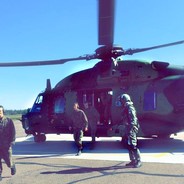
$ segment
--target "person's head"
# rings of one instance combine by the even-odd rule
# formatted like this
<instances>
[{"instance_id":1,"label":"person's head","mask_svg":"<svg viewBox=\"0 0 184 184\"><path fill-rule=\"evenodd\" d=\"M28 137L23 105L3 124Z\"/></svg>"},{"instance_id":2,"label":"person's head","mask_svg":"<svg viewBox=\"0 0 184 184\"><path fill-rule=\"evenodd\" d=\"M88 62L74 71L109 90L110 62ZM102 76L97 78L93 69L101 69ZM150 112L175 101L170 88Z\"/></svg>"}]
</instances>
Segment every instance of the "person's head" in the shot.
<instances>
[{"instance_id":1,"label":"person's head","mask_svg":"<svg viewBox=\"0 0 184 184\"><path fill-rule=\"evenodd\" d=\"M88 102L85 102L84 105L85 109L88 109L89 107L89 106Z\"/></svg>"},{"instance_id":2,"label":"person's head","mask_svg":"<svg viewBox=\"0 0 184 184\"><path fill-rule=\"evenodd\" d=\"M131 99L129 95L127 94L122 94L120 97L120 101L122 104L123 105L127 102L131 102Z\"/></svg>"},{"instance_id":3,"label":"person's head","mask_svg":"<svg viewBox=\"0 0 184 184\"><path fill-rule=\"evenodd\" d=\"M73 106L74 110L78 109L79 107L79 105L76 101Z\"/></svg>"},{"instance_id":4,"label":"person's head","mask_svg":"<svg viewBox=\"0 0 184 184\"><path fill-rule=\"evenodd\" d=\"M4 108L1 104L0 106L0 119L3 118L4 114Z\"/></svg>"}]
</instances>

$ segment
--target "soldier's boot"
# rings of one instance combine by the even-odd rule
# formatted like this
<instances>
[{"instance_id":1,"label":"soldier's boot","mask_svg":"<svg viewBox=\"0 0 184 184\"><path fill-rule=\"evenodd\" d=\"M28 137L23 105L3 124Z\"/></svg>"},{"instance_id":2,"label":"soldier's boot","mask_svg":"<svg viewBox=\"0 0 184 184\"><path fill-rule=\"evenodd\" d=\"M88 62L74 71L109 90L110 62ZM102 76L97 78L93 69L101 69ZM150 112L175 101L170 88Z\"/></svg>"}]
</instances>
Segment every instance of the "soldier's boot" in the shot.
<instances>
[{"instance_id":1,"label":"soldier's boot","mask_svg":"<svg viewBox=\"0 0 184 184\"><path fill-rule=\"evenodd\" d=\"M131 148L130 150L130 147L128 147L129 155L129 159L130 157L131 162L127 163L125 166L129 167L133 167L135 164L135 159L134 152Z\"/></svg>"},{"instance_id":2,"label":"soldier's boot","mask_svg":"<svg viewBox=\"0 0 184 184\"><path fill-rule=\"evenodd\" d=\"M131 162L125 165L129 167L137 168L142 166L142 164L140 160L140 153L139 149L135 146L131 149L129 149L129 155Z\"/></svg>"},{"instance_id":3,"label":"soldier's boot","mask_svg":"<svg viewBox=\"0 0 184 184\"><path fill-rule=\"evenodd\" d=\"M16 173L16 168L15 163L11 168L11 175L15 175Z\"/></svg>"},{"instance_id":4,"label":"soldier's boot","mask_svg":"<svg viewBox=\"0 0 184 184\"><path fill-rule=\"evenodd\" d=\"M134 167L135 163L135 160L132 160L132 161L126 164L125 166L130 167Z\"/></svg>"},{"instance_id":5,"label":"soldier's boot","mask_svg":"<svg viewBox=\"0 0 184 184\"><path fill-rule=\"evenodd\" d=\"M134 166L134 168L138 168L142 166L142 162L140 160L136 160Z\"/></svg>"}]
</instances>

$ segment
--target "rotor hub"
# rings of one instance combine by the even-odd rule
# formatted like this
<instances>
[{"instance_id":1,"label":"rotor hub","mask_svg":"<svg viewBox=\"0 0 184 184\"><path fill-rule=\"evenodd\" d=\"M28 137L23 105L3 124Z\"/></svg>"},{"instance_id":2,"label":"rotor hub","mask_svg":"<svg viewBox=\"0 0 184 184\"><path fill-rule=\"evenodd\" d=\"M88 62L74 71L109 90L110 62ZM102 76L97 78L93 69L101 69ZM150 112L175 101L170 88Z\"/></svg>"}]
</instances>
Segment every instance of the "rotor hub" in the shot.
<instances>
[{"instance_id":1,"label":"rotor hub","mask_svg":"<svg viewBox=\"0 0 184 184\"><path fill-rule=\"evenodd\" d=\"M106 59L113 58L115 59L120 56L124 54L124 52L123 48L117 45L112 45L114 46L105 46L99 47L99 48L95 50L97 58L100 59Z\"/></svg>"}]
</instances>

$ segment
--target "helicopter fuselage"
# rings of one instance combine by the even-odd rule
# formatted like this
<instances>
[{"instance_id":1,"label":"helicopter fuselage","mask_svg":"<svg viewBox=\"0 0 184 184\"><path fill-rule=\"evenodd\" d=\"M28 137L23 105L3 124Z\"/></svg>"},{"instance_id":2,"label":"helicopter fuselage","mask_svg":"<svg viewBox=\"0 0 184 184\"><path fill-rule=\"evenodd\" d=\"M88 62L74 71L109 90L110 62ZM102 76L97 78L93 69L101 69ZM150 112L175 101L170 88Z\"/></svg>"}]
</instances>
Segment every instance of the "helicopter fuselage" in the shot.
<instances>
[{"instance_id":1,"label":"helicopter fuselage","mask_svg":"<svg viewBox=\"0 0 184 184\"><path fill-rule=\"evenodd\" d=\"M26 133L34 135L37 141L41 141L40 135L55 133L57 134L68 133L73 133L68 129L72 122L71 123L71 118L73 110L73 103L77 101L81 109L85 111L83 103L88 102L98 111L100 118L97 128L97 137L124 136L124 126L121 117L122 108L118 97L124 93L128 93L131 97L136 109L140 125L140 130L137 136L144 137L154 137L152 136L166 137L178 132L184 130L184 95L184 68L168 65L170 63L154 61L152 63L135 60L131 60L129 61L119 61L115 67L111 62L102 61L98 63L92 68L75 73L63 79L52 89L46 90L38 95L32 108L26 114L22 116L22 123ZM84 133L86 136L90 136L90 130Z\"/></svg>"}]
</instances>

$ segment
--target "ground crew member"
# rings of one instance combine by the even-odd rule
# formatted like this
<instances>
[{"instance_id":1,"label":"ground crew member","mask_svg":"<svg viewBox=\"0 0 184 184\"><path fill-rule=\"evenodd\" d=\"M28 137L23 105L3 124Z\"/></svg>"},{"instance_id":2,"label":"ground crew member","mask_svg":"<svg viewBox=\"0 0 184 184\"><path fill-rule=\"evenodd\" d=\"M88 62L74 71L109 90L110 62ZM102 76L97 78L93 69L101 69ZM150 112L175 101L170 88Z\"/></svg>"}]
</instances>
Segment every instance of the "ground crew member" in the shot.
<instances>
[{"instance_id":1,"label":"ground crew member","mask_svg":"<svg viewBox=\"0 0 184 184\"><path fill-rule=\"evenodd\" d=\"M139 127L138 121L135 108L134 107L130 97L128 94L124 94L120 96L120 100L122 105L122 122L125 126L125 142L127 146L129 152L129 156L131 161L130 163L126 164L126 166L138 168L139 167L142 165L140 157L140 152L138 148L137 147L137 135Z\"/></svg>"},{"instance_id":2,"label":"ground crew member","mask_svg":"<svg viewBox=\"0 0 184 184\"><path fill-rule=\"evenodd\" d=\"M73 133L74 139L78 149L78 154L77 152L76 156L82 155L81 154L83 147L82 143L83 131L87 131L88 129L88 121L87 117L84 112L83 110L79 109L79 107L78 103L74 103L74 107L73 105L74 110L71 119L72 117L72 123ZM69 127L70 129L72 128L70 127Z\"/></svg>"},{"instance_id":3,"label":"ground crew member","mask_svg":"<svg viewBox=\"0 0 184 184\"><path fill-rule=\"evenodd\" d=\"M111 117L111 109L112 99L112 95L108 94L108 92L102 92L100 95L100 101L101 99L102 107L100 108L103 108L103 114L102 119L104 124L107 125L111 124L112 123L111 120L112 122Z\"/></svg>"},{"instance_id":4,"label":"ground crew member","mask_svg":"<svg viewBox=\"0 0 184 184\"><path fill-rule=\"evenodd\" d=\"M91 145L91 149L93 149L95 144L96 139L97 123L98 123L100 119L100 115L99 114L95 108L96 107L93 107L90 103L86 102L85 104L84 102L85 111L86 115L87 115L89 127L91 131L91 139L92 137Z\"/></svg>"},{"instance_id":5,"label":"ground crew member","mask_svg":"<svg viewBox=\"0 0 184 184\"><path fill-rule=\"evenodd\" d=\"M12 120L11 119L4 116L4 110L3 106L0 105L0 180L2 180L2 170L3 172L2 163L2 159L4 160L6 164L11 170L11 175L14 175L16 172L16 168L14 163L12 159L12 145L14 144L15 140L15 128Z\"/></svg>"}]
</instances>

